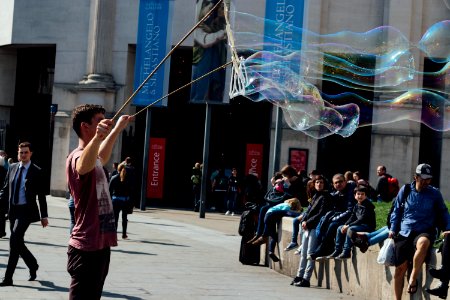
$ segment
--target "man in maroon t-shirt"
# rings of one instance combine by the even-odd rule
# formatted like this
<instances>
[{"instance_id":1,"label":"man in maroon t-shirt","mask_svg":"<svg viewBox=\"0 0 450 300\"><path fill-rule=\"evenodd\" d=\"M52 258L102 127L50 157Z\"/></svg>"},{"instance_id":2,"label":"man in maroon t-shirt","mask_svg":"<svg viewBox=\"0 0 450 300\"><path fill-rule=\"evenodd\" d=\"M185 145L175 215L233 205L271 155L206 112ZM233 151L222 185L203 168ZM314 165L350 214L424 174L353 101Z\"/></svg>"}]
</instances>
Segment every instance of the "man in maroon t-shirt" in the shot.
<instances>
[{"instance_id":1,"label":"man in maroon t-shirt","mask_svg":"<svg viewBox=\"0 0 450 300\"><path fill-rule=\"evenodd\" d=\"M75 209L75 224L71 234L68 249L68 262L67 269L72 278L69 293L69 299L100 299L104 282L109 270L110 254L110 246L117 246L117 237L112 203L108 189L108 182L103 167L109 161L114 143L119 135L133 118L125 115L119 118L117 124L113 128L114 120L105 119L105 109L98 105L84 104L75 108L72 115L73 127L79 138L79 145L68 157L66 161L66 173L70 192L74 199Z\"/></svg>"}]
</instances>

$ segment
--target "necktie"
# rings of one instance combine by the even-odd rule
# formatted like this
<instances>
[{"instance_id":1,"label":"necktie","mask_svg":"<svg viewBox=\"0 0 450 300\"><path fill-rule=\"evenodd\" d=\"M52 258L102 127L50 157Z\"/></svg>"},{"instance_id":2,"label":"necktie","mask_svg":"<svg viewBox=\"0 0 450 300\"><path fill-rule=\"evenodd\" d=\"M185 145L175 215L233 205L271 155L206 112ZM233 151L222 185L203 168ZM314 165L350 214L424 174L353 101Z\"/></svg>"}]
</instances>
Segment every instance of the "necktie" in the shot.
<instances>
[{"instance_id":1,"label":"necktie","mask_svg":"<svg viewBox=\"0 0 450 300\"><path fill-rule=\"evenodd\" d=\"M22 172L24 168L23 165L20 169L18 176L16 177L16 181L14 193L14 204L17 205L19 201L19 194L22 178Z\"/></svg>"}]
</instances>

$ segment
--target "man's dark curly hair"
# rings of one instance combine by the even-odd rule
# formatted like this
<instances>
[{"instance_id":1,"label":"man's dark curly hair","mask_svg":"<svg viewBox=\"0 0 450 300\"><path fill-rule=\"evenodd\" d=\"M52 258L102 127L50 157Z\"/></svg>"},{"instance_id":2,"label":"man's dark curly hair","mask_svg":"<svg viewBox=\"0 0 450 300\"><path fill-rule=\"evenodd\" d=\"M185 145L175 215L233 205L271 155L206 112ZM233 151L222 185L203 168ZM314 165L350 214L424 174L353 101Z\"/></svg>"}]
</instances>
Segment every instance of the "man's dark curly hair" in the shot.
<instances>
[{"instance_id":1,"label":"man's dark curly hair","mask_svg":"<svg viewBox=\"0 0 450 300\"><path fill-rule=\"evenodd\" d=\"M85 123L91 124L92 118L97 114L102 113L100 114L105 114L105 110L102 106L98 105L90 104L83 104L76 107L75 108L72 113L72 126L78 137L81 137L80 132L80 127L82 122L87 122Z\"/></svg>"}]
</instances>

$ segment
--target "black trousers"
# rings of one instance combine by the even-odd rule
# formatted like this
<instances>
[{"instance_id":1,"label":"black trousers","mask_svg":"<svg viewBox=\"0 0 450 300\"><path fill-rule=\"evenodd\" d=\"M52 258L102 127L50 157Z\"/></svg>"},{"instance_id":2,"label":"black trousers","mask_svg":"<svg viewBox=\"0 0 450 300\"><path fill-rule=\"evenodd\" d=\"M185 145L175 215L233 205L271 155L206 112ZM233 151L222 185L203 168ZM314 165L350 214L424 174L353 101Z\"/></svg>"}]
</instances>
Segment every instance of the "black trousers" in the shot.
<instances>
[{"instance_id":1,"label":"black trousers","mask_svg":"<svg viewBox=\"0 0 450 300\"><path fill-rule=\"evenodd\" d=\"M13 212L10 217L10 228L11 232L10 241L10 252L7 267L5 274L5 279L12 280L13 275L17 265L19 257L22 257L25 263L30 270L37 270L38 266L36 258L32 254L25 245L24 238L26 231L29 227L30 223L27 211L25 206L16 206L12 208Z\"/></svg>"},{"instance_id":2,"label":"black trousers","mask_svg":"<svg viewBox=\"0 0 450 300\"><path fill-rule=\"evenodd\" d=\"M6 236L6 222L5 213L1 211L1 208L0 211L0 237Z\"/></svg>"},{"instance_id":3,"label":"black trousers","mask_svg":"<svg viewBox=\"0 0 450 300\"><path fill-rule=\"evenodd\" d=\"M69 292L69 300L93 300L100 299L102 292L104 283L109 270L110 258L110 249L109 247L96 251L81 251L69 245L68 250L68 259L67 270L71 276L71 282Z\"/></svg>"},{"instance_id":4,"label":"black trousers","mask_svg":"<svg viewBox=\"0 0 450 300\"><path fill-rule=\"evenodd\" d=\"M128 201L117 200L113 200L113 207L115 219L116 231L118 227L119 215L121 211L122 213L122 236L125 236L127 233L127 226L128 222L127 215L127 211L129 207Z\"/></svg>"}]
</instances>

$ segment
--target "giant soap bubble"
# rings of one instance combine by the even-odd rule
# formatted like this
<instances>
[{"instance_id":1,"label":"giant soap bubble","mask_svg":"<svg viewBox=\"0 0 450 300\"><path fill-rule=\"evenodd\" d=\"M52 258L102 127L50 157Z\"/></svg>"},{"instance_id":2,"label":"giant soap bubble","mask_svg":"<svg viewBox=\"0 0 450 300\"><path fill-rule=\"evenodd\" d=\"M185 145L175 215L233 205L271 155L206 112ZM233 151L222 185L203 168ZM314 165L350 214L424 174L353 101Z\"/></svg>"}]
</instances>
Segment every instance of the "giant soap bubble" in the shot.
<instances>
[{"instance_id":1,"label":"giant soap bubble","mask_svg":"<svg viewBox=\"0 0 450 300\"><path fill-rule=\"evenodd\" d=\"M450 76L450 20L445 20L437 23L430 27L416 46L397 29L391 26L381 26L365 32L356 32L344 31L331 34L318 34L289 24L289 38L277 36L275 28L279 23L244 13L232 11L233 21L228 30L230 45L235 58L230 96L244 96L254 101L266 100L282 108L286 122L292 128L303 132L315 138L322 138L332 134L348 137L360 126L387 123L406 119L423 123L433 129L444 131L450 129L450 124L447 120L450 108L448 99ZM322 81L329 81L354 91L355 89L369 91L383 96L382 100L366 99L352 92L341 93L337 95L325 95L319 88ZM417 69L413 53L419 51L442 67L437 72L422 72ZM364 115L365 107L370 107L370 111L375 110L382 110L375 120Z\"/></svg>"}]
</instances>

